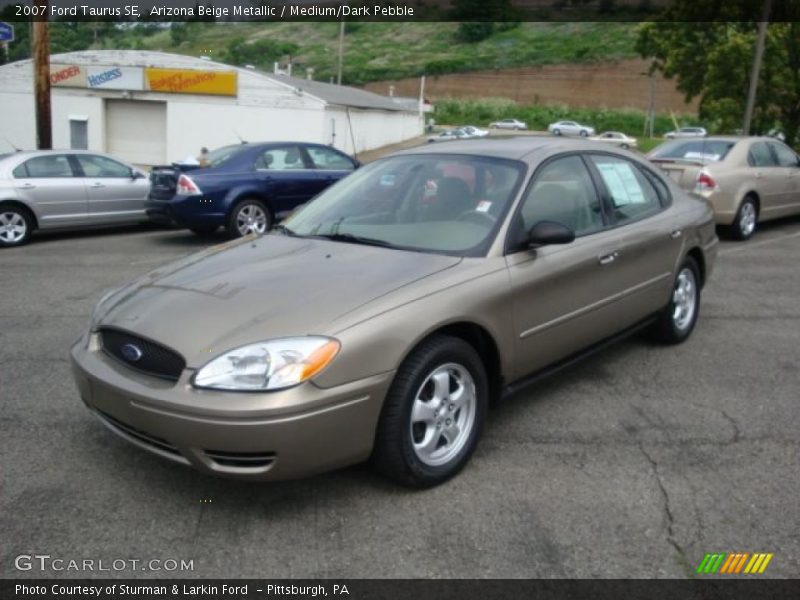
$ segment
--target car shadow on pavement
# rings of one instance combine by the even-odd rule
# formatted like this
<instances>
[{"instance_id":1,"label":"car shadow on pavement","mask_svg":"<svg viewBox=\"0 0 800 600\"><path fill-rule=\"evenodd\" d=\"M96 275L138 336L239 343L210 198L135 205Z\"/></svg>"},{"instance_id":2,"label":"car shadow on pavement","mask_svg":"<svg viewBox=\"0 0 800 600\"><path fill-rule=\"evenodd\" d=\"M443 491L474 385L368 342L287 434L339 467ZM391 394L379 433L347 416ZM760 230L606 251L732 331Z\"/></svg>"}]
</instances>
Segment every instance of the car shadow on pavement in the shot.
<instances>
[{"instance_id":1,"label":"car shadow on pavement","mask_svg":"<svg viewBox=\"0 0 800 600\"><path fill-rule=\"evenodd\" d=\"M87 228L75 229L68 229L36 231L31 239L30 244L36 246L45 243L66 240L98 237L102 236L138 234L153 231L163 230L163 227L149 223L139 223L141 224L105 226L96 226Z\"/></svg>"}]
</instances>

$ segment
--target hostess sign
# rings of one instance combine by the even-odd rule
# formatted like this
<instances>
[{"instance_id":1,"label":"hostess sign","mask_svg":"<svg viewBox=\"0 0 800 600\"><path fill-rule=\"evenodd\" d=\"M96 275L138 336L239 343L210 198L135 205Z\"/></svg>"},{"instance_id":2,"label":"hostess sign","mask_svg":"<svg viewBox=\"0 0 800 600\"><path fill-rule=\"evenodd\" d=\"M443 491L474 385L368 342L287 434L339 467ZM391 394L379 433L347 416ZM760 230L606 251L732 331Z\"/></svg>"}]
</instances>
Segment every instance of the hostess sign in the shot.
<instances>
[{"instance_id":1,"label":"hostess sign","mask_svg":"<svg viewBox=\"0 0 800 600\"><path fill-rule=\"evenodd\" d=\"M51 64L50 81L52 86L62 87L142 91L166 93L237 96L237 73L233 71L216 71L109 66L91 66L72 64Z\"/></svg>"},{"instance_id":2,"label":"hostess sign","mask_svg":"<svg viewBox=\"0 0 800 600\"><path fill-rule=\"evenodd\" d=\"M144 90L142 69L134 67L87 67L87 87L92 88L96 88L126 90Z\"/></svg>"}]
</instances>

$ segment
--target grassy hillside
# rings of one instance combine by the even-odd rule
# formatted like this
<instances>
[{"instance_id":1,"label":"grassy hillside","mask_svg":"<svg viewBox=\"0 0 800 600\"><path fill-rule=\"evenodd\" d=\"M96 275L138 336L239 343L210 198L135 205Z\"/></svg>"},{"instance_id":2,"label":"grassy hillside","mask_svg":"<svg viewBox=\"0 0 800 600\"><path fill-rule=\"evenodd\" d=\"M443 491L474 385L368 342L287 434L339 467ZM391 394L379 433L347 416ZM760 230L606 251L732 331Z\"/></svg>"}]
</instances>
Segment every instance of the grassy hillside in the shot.
<instances>
[{"instance_id":1,"label":"grassy hillside","mask_svg":"<svg viewBox=\"0 0 800 600\"><path fill-rule=\"evenodd\" d=\"M349 23L345 49L344 79L346 83L359 84L371 81L420 75L531 65L597 61L635 56L633 48L637 25L629 23L522 23L510 29L497 30L488 38L476 43L461 42L457 35L458 23ZM271 68L273 62L291 52L295 73L303 74L306 67L314 67L316 80L328 80L335 75L339 27L337 23L195 23L180 24L178 30L133 28L115 35L105 36L92 45L98 48L129 48L159 50L197 56L204 55L216 60L253 63L262 68ZM231 52L233 44L237 44L237 53Z\"/></svg>"}]
</instances>

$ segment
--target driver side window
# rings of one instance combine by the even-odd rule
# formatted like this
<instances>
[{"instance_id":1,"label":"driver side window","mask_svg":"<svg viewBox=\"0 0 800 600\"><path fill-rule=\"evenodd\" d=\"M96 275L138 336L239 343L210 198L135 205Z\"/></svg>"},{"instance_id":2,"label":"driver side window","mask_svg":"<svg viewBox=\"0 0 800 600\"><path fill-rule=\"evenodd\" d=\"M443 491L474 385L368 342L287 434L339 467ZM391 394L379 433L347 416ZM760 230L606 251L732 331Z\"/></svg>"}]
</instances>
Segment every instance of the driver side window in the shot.
<instances>
[{"instance_id":1,"label":"driver side window","mask_svg":"<svg viewBox=\"0 0 800 600\"><path fill-rule=\"evenodd\" d=\"M527 232L539 221L552 221L568 226L574 231L576 236L586 235L602 229L604 225L600 201L588 170L580 157L575 155L554 160L546 165L536 174L534 182L523 200L520 212L516 218L522 222L517 224L517 228L522 227L522 231Z\"/></svg>"}]
</instances>

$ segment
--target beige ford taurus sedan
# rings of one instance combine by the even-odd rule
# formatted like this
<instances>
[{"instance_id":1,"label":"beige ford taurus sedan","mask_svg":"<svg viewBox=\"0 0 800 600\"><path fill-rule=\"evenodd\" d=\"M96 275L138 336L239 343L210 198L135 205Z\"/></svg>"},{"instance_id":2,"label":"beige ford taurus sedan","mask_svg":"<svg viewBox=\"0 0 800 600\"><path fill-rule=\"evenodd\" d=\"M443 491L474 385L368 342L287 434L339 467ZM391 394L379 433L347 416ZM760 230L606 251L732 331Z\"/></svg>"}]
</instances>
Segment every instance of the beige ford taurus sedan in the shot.
<instances>
[{"instance_id":1,"label":"beige ford taurus sedan","mask_svg":"<svg viewBox=\"0 0 800 600\"><path fill-rule=\"evenodd\" d=\"M369 164L330 188L266 236L242 238L163 267L103 297L95 309L86 333L70 349L75 378L85 404L109 429L139 447L204 472L247 479L274 480L304 476L370 459L383 474L411 486L430 486L444 481L462 469L478 443L489 403L623 335L645 327L666 344L682 342L690 335L698 318L701 288L711 273L718 245L711 208L704 200L690 198L657 169L631 153L576 140L530 138L455 142L411 149Z\"/></svg>"},{"instance_id":2,"label":"beige ford taurus sedan","mask_svg":"<svg viewBox=\"0 0 800 600\"><path fill-rule=\"evenodd\" d=\"M726 226L734 239L747 240L752 236L760 222L800 213L800 157L786 145L774 138L719 136L695 140L678 140L664 143L649 153L648 157L686 190L705 197L713 206L717 223Z\"/></svg>"}]
</instances>

